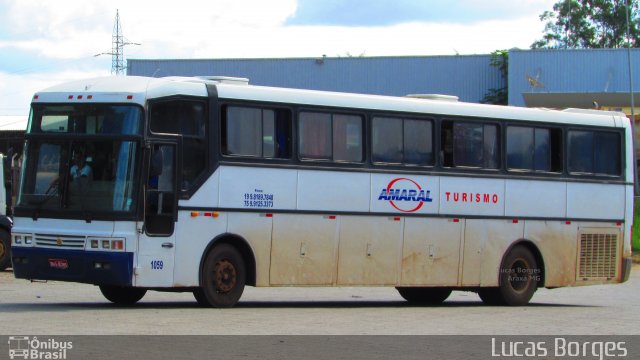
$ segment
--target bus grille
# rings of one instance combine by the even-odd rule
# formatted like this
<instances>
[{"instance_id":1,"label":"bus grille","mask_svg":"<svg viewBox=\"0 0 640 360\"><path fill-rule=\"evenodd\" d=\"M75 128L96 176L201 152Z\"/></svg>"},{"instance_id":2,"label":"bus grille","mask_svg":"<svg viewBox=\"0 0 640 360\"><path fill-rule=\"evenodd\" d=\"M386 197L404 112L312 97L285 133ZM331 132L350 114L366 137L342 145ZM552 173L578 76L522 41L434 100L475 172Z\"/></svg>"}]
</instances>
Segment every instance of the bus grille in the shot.
<instances>
[{"instance_id":1,"label":"bus grille","mask_svg":"<svg viewBox=\"0 0 640 360\"><path fill-rule=\"evenodd\" d=\"M35 234L35 242L37 246L44 247L67 249L84 249L86 236L61 235L57 235Z\"/></svg>"},{"instance_id":2,"label":"bus grille","mask_svg":"<svg viewBox=\"0 0 640 360\"><path fill-rule=\"evenodd\" d=\"M604 279L609 280L615 278L616 274L618 259L618 235L613 233L582 233L580 237L579 262L579 280L591 280Z\"/></svg>"}]
</instances>

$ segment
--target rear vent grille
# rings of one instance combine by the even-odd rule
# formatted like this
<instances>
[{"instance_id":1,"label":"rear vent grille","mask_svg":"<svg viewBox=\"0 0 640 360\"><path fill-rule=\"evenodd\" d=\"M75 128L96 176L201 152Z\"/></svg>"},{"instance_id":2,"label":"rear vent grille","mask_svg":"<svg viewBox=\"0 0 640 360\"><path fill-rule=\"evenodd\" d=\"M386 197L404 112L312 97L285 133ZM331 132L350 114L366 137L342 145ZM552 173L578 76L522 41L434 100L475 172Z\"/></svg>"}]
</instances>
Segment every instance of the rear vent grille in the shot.
<instances>
[{"instance_id":1,"label":"rear vent grille","mask_svg":"<svg viewBox=\"0 0 640 360\"><path fill-rule=\"evenodd\" d=\"M614 233L580 233L579 264L579 280L585 280L612 279L617 276L616 271L618 267L618 234Z\"/></svg>"}]
</instances>

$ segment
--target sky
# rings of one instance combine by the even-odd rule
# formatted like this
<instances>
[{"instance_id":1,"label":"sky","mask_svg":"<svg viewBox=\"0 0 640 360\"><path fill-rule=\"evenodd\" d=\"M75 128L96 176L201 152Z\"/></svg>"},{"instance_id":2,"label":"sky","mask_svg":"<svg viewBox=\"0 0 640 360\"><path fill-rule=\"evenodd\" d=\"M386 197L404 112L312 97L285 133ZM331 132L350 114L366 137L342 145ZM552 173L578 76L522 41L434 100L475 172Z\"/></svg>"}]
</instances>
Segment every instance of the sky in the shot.
<instances>
[{"instance_id":1,"label":"sky","mask_svg":"<svg viewBox=\"0 0 640 360\"><path fill-rule=\"evenodd\" d=\"M526 48L542 36L544 25L538 17L558 0L233 0L183 0L176 2L147 0L0 0L0 116L28 117L30 99L35 92L55 84L76 79L110 75L112 39L116 13L120 15L121 29L127 41L141 45L127 45L124 49L124 59L258 58L284 57L445 55L488 54L497 49Z\"/></svg>"}]
</instances>

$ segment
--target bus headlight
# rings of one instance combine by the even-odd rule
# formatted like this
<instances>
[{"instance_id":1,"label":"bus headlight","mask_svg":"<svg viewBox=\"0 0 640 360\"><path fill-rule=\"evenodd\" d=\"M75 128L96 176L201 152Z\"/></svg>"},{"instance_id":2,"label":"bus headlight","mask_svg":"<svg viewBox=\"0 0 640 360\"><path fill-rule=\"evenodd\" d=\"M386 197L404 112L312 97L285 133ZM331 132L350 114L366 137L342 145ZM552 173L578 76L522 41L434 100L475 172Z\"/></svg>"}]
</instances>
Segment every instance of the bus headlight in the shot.
<instances>
[{"instance_id":1,"label":"bus headlight","mask_svg":"<svg viewBox=\"0 0 640 360\"><path fill-rule=\"evenodd\" d=\"M12 243L16 245L32 245L33 243L33 234L27 234L16 233L12 234Z\"/></svg>"},{"instance_id":2,"label":"bus headlight","mask_svg":"<svg viewBox=\"0 0 640 360\"><path fill-rule=\"evenodd\" d=\"M33 235L34 234L17 233L11 234L12 238L12 244L19 246L34 246Z\"/></svg>"}]
</instances>

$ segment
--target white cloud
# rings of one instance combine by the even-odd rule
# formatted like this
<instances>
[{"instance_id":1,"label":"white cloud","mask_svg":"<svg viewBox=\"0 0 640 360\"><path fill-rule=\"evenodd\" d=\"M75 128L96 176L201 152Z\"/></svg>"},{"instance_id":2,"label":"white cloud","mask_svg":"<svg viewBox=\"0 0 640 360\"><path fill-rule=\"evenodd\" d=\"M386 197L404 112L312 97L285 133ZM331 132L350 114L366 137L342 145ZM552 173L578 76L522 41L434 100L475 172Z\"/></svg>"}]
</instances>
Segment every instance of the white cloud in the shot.
<instances>
[{"instance_id":1,"label":"white cloud","mask_svg":"<svg viewBox=\"0 0 640 360\"><path fill-rule=\"evenodd\" d=\"M29 111L29 105L32 97L36 92L59 83L74 80L108 75L108 71L102 70L84 71L69 69L71 70L47 74L44 77L42 73L36 73L24 75L20 75L0 73L0 116L5 115L27 115Z\"/></svg>"},{"instance_id":2,"label":"white cloud","mask_svg":"<svg viewBox=\"0 0 640 360\"><path fill-rule=\"evenodd\" d=\"M266 1L244 0L182 0L179 6L166 6L155 1L115 1L95 0L90 2L77 0L62 0L47 2L28 0L12 2L5 11L5 28L10 28L12 33L19 36L21 40L0 42L0 47L10 46L22 49L38 50L41 55L57 58L74 58L110 50L116 9L120 14L122 27L125 37L134 42L142 43L153 51L142 49L140 53L158 53L177 56L188 56L204 42L215 43L220 37L235 37L234 30L238 28L256 31L280 25L295 11L295 0L276 0Z\"/></svg>"},{"instance_id":3,"label":"white cloud","mask_svg":"<svg viewBox=\"0 0 640 360\"><path fill-rule=\"evenodd\" d=\"M239 28L231 28L234 32L234 37L221 37L214 42L204 43L194 54L198 57L212 58L229 57L297 57L326 55L331 56L358 55L363 53L367 56L422 55L483 54L499 49L528 48L540 32L538 19L523 18L521 19L495 20L468 24L422 23L417 22L384 27L343 27L333 26L275 27L262 29L257 33Z\"/></svg>"},{"instance_id":4,"label":"white cloud","mask_svg":"<svg viewBox=\"0 0 640 360\"><path fill-rule=\"evenodd\" d=\"M9 9L11 26L23 35L28 32L37 35L11 43L1 42L0 46L11 46L37 51L40 55L55 58L76 58L111 51L111 35L116 8L120 11L122 27L126 38L142 45L125 47L125 57L149 58L307 56L321 53L336 54L347 52L356 53L364 51L369 55L404 55L450 53L455 49L460 52L488 52L498 48L527 47L542 34L543 25L537 17L539 11L522 18L463 23L436 23L420 22L381 27L313 26L282 26L296 11L296 0L182 0L179 6L162 6L156 1L95 0L90 2L75 0L60 0L53 2L23 0L13 3ZM497 0L499 6L520 6L524 8L542 8L542 4L551 4L552 0ZM481 5L478 0L461 0L471 9Z\"/></svg>"},{"instance_id":5,"label":"white cloud","mask_svg":"<svg viewBox=\"0 0 640 360\"><path fill-rule=\"evenodd\" d=\"M486 21L417 22L385 26L354 27L350 26L285 26L286 21L296 13L297 0L183 0L170 6L155 0L59 0L53 1L31 0L0 0L0 50L4 59L0 69L0 115L27 113L29 100L34 91L52 84L82 77L108 74L111 62L108 54L94 59L93 54L111 52L112 36L115 14L119 10L124 37L142 46L125 46L124 58L223 58L246 57L292 57L361 55L372 56L473 54L514 47L525 48L542 35L543 24L537 19L540 12L552 6L554 0L498 0L489 7L503 6L511 8L516 5L523 10L518 18L495 19ZM484 0L457 0L456 6L472 10L488 6ZM66 71L50 73L61 68Z\"/></svg>"}]
</instances>

